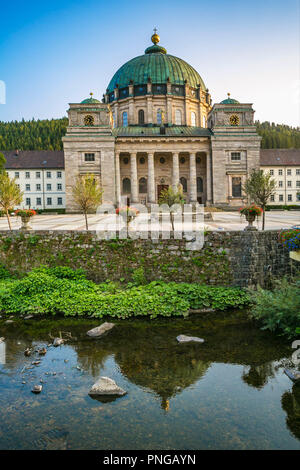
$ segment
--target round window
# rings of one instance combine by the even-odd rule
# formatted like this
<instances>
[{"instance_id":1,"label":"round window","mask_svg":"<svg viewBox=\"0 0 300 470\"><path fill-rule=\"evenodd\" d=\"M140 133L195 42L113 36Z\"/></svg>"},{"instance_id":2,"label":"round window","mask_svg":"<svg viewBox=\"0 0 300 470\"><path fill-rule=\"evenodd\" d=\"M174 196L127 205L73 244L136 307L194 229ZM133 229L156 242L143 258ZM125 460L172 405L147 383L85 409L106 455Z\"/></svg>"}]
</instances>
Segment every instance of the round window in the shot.
<instances>
[{"instance_id":1,"label":"round window","mask_svg":"<svg viewBox=\"0 0 300 470\"><path fill-rule=\"evenodd\" d=\"M139 161L141 163L139 164L144 164L145 162L145 158L143 157L141 157Z\"/></svg>"},{"instance_id":2,"label":"round window","mask_svg":"<svg viewBox=\"0 0 300 470\"><path fill-rule=\"evenodd\" d=\"M160 163L163 164L165 163L165 158L163 157L160 158Z\"/></svg>"},{"instance_id":3,"label":"round window","mask_svg":"<svg viewBox=\"0 0 300 470\"><path fill-rule=\"evenodd\" d=\"M199 157L196 158L196 163L200 164L201 162L201 158Z\"/></svg>"},{"instance_id":4,"label":"round window","mask_svg":"<svg viewBox=\"0 0 300 470\"><path fill-rule=\"evenodd\" d=\"M126 157L123 159L123 163L126 164L130 163L129 162L129 158L127 157Z\"/></svg>"},{"instance_id":5,"label":"round window","mask_svg":"<svg viewBox=\"0 0 300 470\"><path fill-rule=\"evenodd\" d=\"M183 164L184 164L186 160L184 159L186 158L182 157L180 159L180 163Z\"/></svg>"}]
</instances>

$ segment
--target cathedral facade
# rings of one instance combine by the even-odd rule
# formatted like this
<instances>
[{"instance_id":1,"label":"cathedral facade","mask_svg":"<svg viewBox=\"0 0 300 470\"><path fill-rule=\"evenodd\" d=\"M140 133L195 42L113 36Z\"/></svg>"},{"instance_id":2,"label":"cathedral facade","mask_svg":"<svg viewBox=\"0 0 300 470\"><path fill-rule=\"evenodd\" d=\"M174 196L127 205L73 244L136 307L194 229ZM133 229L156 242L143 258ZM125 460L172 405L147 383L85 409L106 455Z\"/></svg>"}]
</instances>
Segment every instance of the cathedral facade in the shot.
<instances>
[{"instance_id":1,"label":"cathedral facade","mask_svg":"<svg viewBox=\"0 0 300 470\"><path fill-rule=\"evenodd\" d=\"M117 205L142 203L147 204L156 203L162 190L171 186L175 188L181 183L186 201L222 207L239 206L243 204L242 185L251 170L260 167L260 138L256 131L252 104L239 102L228 95L227 99L213 106L210 94L198 72L185 61L167 53L166 49L159 45L159 37L155 32L151 38L153 45L147 48L144 54L125 63L115 74L111 80L101 102L91 96L80 103L71 103L68 110L69 126L63 139L65 163L66 193L66 210L70 212L77 210L72 199L72 188L77 175L94 174L103 189L103 200Z\"/></svg>"}]
</instances>

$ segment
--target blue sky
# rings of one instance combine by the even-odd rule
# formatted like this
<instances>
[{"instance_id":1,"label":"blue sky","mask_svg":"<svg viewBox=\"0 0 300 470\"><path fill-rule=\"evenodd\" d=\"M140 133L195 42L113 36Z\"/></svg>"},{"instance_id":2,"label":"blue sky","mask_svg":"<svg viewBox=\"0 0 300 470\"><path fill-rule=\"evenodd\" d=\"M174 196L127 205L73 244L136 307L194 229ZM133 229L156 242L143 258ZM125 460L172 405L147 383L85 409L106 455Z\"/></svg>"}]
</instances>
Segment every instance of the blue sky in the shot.
<instances>
[{"instance_id":1,"label":"blue sky","mask_svg":"<svg viewBox=\"0 0 300 470\"><path fill-rule=\"evenodd\" d=\"M224 99L228 91L241 102L253 102L257 119L299 126L300 91L299 56L299 0L230 1L168 0L161 2L121 1L69 0L17 1L1 3L0 54L0 80L6 84L6 104L0 104L0 120L39 119L65 116L69 102L78 102L88 96L91 90L100 99L114 73L124 62L142 53L150 44L150 38L154 25L158 28L162 45L173 55L183 58L199 72L210 91L214 103Z\"/></svg>"}]
</instances>

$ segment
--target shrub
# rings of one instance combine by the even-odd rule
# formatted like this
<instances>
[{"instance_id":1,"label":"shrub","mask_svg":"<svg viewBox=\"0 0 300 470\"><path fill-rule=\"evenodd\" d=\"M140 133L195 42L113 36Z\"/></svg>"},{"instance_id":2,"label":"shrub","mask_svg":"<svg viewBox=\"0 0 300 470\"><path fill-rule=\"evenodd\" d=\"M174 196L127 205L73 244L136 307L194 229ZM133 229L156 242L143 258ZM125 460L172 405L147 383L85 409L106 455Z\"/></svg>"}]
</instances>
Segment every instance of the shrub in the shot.
<instances>
[{"instance_id":1,"label":"shrub","mask_svg":"<svg viewBox=\"0 0 300 470\"><path fill-rule=\"evenodd\" d=\"M251 312L251 316L262 323L262 329L267 329L273 332L278 332L289 337L295 336L299 332L300 324L300 277L290 283L286 278L276 282L276 287L274 291L270 291L259 289L254 295L254 307Z\"/></svg>"},{"instance_id":2,"label":"shrub","mask_svg":"<svg viewBox=\"0 0 300 470\"><path fill-rule=\"evenodd\" d=\"M279 233L279 242L290 251L296 250L300 249L300 229L292 229L294 230L283 231Z\"/></svg>"}]
</instances>

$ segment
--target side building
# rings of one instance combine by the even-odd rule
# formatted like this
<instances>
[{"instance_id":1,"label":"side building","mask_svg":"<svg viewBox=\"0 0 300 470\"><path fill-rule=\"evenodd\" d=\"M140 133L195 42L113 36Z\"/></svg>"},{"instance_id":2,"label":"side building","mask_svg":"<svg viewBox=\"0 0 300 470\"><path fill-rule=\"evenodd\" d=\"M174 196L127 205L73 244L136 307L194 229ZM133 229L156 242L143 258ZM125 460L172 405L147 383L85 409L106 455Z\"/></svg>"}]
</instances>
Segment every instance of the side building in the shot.
<instances>
[{"instance_id":1,"label":"side building","mask_svg":"<svg viewBox=\"0 0 300 470\"><path fill-rule=\"evenodd\" d=\"M17 183L24 194L23 202L17 208L49 210L65 209L66 204L65 199L65 182L64 155L64 151L21 151L18 150L14 151L2 151L6 159L6 170L11 178L15 178Z\"/></svg>"},{"instance_id":2,"label":"side building","mask_svg":"<svg viewBox=\"0 0 300 470\"><path fill-rule=\"evenodd\" d=\"M268 172L276 182L276 193L271 198L269 202L269 206L276 205L296 205L300 206L300 149L260 149L260 167L264 172Z\"/></svg>"}]
</instances>

